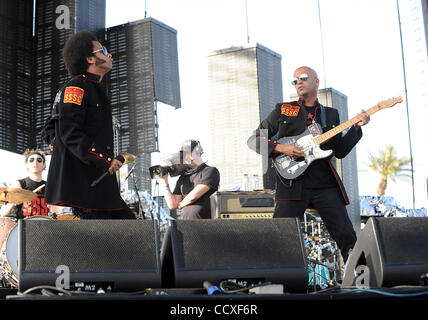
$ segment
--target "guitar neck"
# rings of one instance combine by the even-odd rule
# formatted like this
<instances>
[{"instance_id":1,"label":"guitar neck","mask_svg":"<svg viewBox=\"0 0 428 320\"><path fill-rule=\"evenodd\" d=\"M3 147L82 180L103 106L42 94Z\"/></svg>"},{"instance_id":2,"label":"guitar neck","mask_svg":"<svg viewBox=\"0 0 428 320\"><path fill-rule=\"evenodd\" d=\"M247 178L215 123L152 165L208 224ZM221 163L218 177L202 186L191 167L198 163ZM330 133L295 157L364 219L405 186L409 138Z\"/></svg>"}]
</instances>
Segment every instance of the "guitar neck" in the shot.
<instances>
[{"instance_id":1,"label":"guitar neck","mask_svg":"<svg viewBox=\"0 0 428 320\"><path fill-rule=\"evenodd\" d=\"M314 138L315 141L319 144L325 143L326 142L338 134L355 124L361 120L359 116L357 115L351 119L328 131ZM378 111L382 109L382 107L378 104L366 111L369 115L371 115Z\"/></svg>"}]
</instances>

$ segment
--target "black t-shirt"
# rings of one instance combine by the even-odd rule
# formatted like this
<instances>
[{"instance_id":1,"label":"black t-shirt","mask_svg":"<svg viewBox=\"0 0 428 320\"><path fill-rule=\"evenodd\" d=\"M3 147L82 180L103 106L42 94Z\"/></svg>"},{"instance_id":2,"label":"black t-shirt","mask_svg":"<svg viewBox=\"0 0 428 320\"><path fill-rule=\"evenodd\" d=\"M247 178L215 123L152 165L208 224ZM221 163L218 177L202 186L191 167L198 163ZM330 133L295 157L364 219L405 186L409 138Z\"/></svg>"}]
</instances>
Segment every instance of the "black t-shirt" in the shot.
<instances>
[{"instance_id":1,"label":"black t-shirt","mask_svg":"<svg viewBox=\"0 0 428 320\"><path fill-rule=\"evenodd\" d=\"M310 164L304 173L303 176L304 181L303 186L307 188L318 188L333 187L337 185L337 183L329 166L330 166L328 159L318 159ZM317 123L321 123L320 108L316 108L315 106L309 107L305 106L307 113L308 111L307 122L307 126L311 125L314 119Z\"/></svg>"},{"instance_id":2,"label":"black t-shirt","mask_svg":"<svg viewBox=\"0 0 428 320\"><path fill-rule=\"evenodd\" d=\"M17 218L21 219L30 216L40 215L44 216L48 215L49 210L45 202L44 191L45 193L45 187L44 187L37 191L37 197L31 201L25 202L22 204L17 206L17 210L16 214ZM28 177L23 179L17 180L20 182L22 189L33 191L42 185L46 184L46 181L43 180L39 182L36 182Z\"/></svg>"},{"instance_id":3,"label":"black t-shirt","mask_svg":"<svg viewBox=\"0 0 428 320\"><path fill-rule=\"evenodd\" d=\"M209 186L210 190L206 192L203 196L198 199L193 203L184 207L181 211L181 219L210 219L211 215L210 196L219 189L220 175L218 169L207 165L204 163L194 170L195 172L189 175L181 175L176 184L173 194L181 195L184 197L188 194L199 184L203 184Z\"/></svg>"}]
</instances>

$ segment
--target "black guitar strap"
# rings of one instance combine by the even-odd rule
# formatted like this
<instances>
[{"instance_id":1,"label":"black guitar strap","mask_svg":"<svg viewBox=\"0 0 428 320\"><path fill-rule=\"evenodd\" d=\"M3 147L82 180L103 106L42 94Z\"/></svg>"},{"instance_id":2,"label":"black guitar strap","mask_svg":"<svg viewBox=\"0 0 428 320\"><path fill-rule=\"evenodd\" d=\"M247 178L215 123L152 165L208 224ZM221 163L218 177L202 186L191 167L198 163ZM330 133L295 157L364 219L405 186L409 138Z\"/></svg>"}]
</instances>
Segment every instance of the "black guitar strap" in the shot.
<instances>
[{"instance_id":1,"label":"black guitar strap","mask_svg":"<svg viewBox=\"0 0 428 320\"><path fill-rule=\"evenodd\" d=\"M326 122L326 114L325 107L321 104L319 104L321 112L321 123L322 129L325 129L327 125Z\"/></svg>"}]
</instances>

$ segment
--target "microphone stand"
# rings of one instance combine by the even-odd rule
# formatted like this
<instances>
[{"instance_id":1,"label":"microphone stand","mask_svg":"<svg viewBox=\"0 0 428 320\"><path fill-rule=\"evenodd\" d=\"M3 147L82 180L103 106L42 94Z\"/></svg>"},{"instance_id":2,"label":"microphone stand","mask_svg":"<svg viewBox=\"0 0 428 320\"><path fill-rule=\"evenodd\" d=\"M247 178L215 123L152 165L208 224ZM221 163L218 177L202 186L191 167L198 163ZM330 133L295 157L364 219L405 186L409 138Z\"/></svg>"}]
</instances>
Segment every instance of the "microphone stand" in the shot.
<instances>
[{"instance_id":1,"label":"microphone stand","mask_svg":"<svg viewBox=\"0 0 428 320\"><path fill-rule=\"evenodd\" d=\"M156 224L153 217L153 213L152 212L153 225L157 233L157 236L160 241L162 241L162 235L160 225L160 210L159 203L160 193L159 186L159 182L156 178L154 193L152 194L155 194L157 188L157 206L158 204L157 215L158 221ZM160 251L160 248L159 249Z\"/></svg>"},{"instance_id":2,"label":"microphone stand","mask_svg":"<svg viewBox=\"0 0 428 320\"><path fill-rule=\"evenodd\" d=\"M158 208L157 213L159 212L159 192L160 194L159 187L159 183L157 179L156 178L155 187L155 193L157 189ZM157 214L158 221L160 222L160 214ZM153 218L153 215L152 216Z\"/></svg>"},{"instance_id":3,"label":"microphone stand","mask_svg":"<svg viewBox=\"0 0 428 320\"><path fill-rule=\"evenodd\" d=\"M116 155L120 154L119 153L119 136L121 125L120 123L115 116L112 116L113 128L113 132L114 138L113 136L114 142L114 147ZM120 174L118 170L116 173L116 178L118 182L119 191L121 189L120 182Z\"/></svg>"},{"instance_id":4,"label":"microphone stand","mask_svg":"<svg viewBox=\"0 0 428 320\"><path fill-rule=\"evenodd\" d=\"M142 211L141 199L139 195L136 181L135 176L133 171L131 174L133 181L134 185L134 189L136 193L138 199L139 215L140 218L146 219L145 216Z\"/></svg>"}]
</instances>

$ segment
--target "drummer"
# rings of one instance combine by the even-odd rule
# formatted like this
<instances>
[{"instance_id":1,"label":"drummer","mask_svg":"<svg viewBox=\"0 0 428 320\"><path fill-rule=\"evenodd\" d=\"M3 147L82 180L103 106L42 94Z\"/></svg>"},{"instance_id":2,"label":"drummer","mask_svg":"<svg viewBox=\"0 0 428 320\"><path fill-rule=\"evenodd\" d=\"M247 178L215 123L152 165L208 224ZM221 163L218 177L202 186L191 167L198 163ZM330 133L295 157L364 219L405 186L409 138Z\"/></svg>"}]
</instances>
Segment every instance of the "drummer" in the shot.
<instances>
[{"instance_id":1,"label":"drummer","mask_svg":"<svg viewBox=\"0 0 428 320\"><path fill-rule=\"evenodd\" d=\"M40 150L31 150L27 149L24 153L24 162L28 175L27 177L16 181L12 187L31 191L36 193L37 197L31 201L25 202L18 204L9 203L3 206L0 210L0 216L10 216L19 219L31 216L48 216L49 209L46 204L44 194L46 181L42 180L42 175L43 171L46 167L46 162L45 153Z\"/></svg>"}]
</instances>

